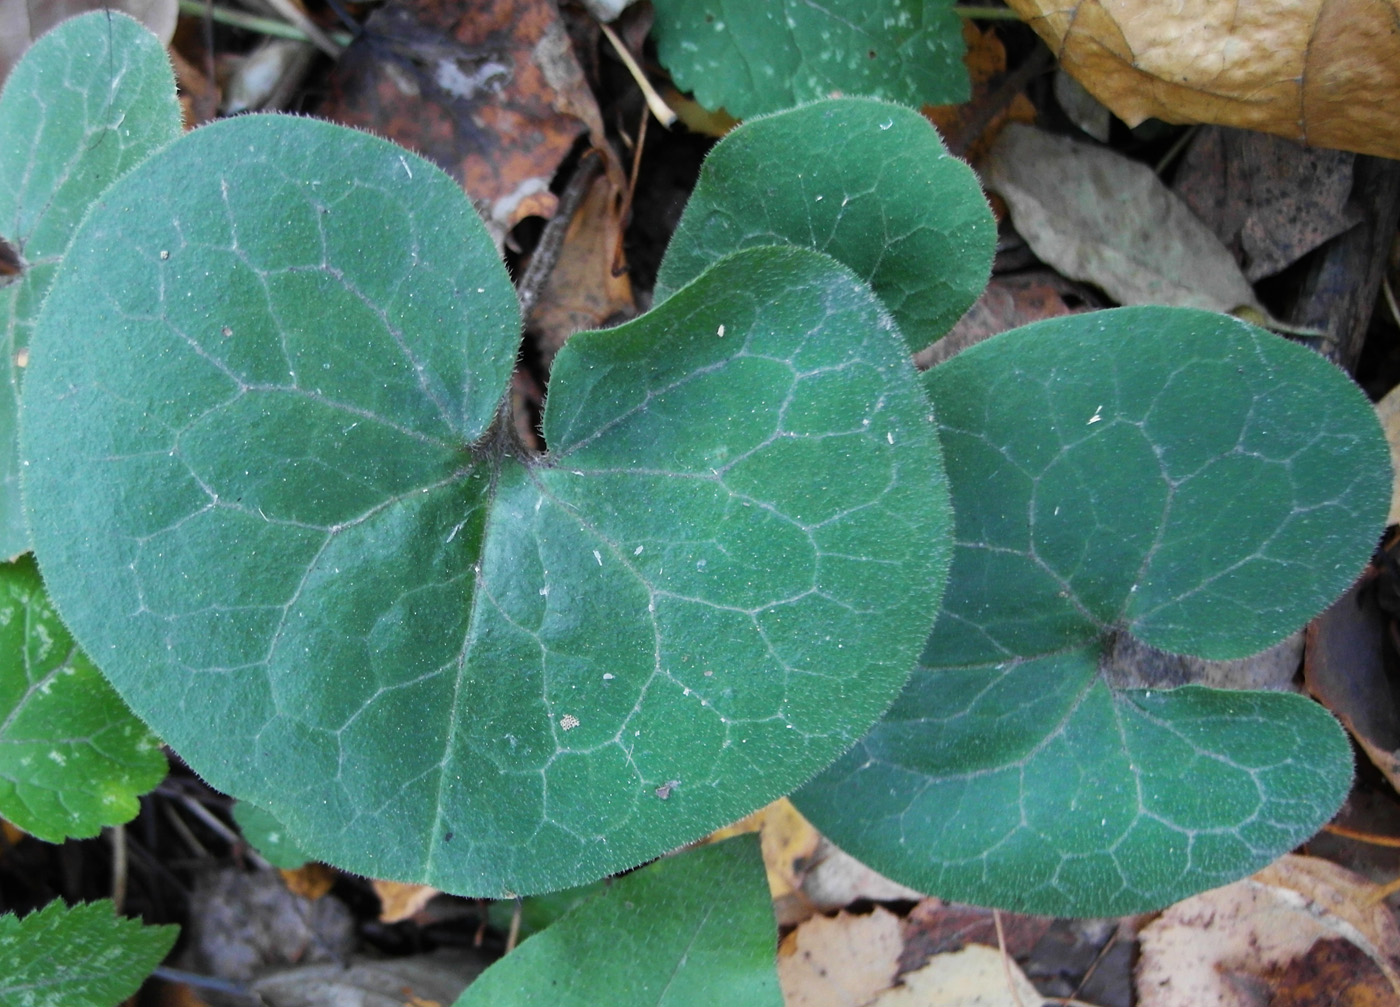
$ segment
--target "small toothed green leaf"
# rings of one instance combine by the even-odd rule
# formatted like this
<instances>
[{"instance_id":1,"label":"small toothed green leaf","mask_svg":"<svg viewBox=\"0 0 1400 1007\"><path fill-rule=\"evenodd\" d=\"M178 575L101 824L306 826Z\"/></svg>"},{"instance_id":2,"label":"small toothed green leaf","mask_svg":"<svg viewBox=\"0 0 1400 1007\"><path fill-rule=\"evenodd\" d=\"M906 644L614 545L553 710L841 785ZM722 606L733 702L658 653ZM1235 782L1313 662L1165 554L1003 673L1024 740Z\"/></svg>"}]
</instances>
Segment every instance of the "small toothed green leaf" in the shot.
<instances>
[{"instance_id":1,"label":"small toothed green leaf","mask_svg":"<svg viewBox=\"0 0 1400 1007\"><path fill-rule=\"evenodd\" d=\"M1187 688L1171 691L1118 688L1132 678L1113 666L1114 638L1123 633L1160 649L1220 660L1262 650L1315 616L1360 573L1385 518L1390 478L1385 441L1370 406L1342 372L1316 354L1236 320L1187 309L1120 309L1043 322L991 339L929 372L954 498L957 543L946 604L911 683L885 719L854 749L794 798L803 812L838 845L898 881L939 896L1045 914L1106 915L1145 911L1248 874L1310 836L1337 810L1351 782L1351 750L1339 726L1321 707L1298 696Z\"/></svg>"},{"instance_id":2,"label":"small toothed green leaf","mask_svg":"<svg viewBox=\"0 0 1400 1007\"><path fill-rule=\"evenodd\" d=\"M171 66L160 42L140 24L124 14L100 10L65 22L36 42L11 72L0 95L0 238L19 259L20 272L8 282L0 275L0 498L0 559L11 558L28 549L19 484L17 425L21 380L32 327L69 239L92 201L122 173L180 134L180 114Z\"/></svg>"},{"instance_id":3,"label":"small toothed green leaf","mask_svg":"<svg viewBox=\"0 0 1400 1007\"><path fill-rule=\"evenodd\" d=\"M867 280L898 323L912 349L920 349L944 335L979 296L990 273L997 229L976 176L966 164L948 154L930 122L909 108L869 99L847 99L817 103L748 122L732 131L712 150L670 243L657 278L656 298L662 300L725 254L755 244L793 244L826 252ZM793 156L801 150L820 150L820 157Z\"/></svg>"},{"instance_id":4,"label":"small toothed green leaf","mask_svg":"<svg viewBox=\"0 0 1400 1007\"><path fill-rule=\"evenodd\" d=\"M131 712L77 645L52 608L31 557L0 565L0 816L40 839L52 842L96 836L102 827L130 821L139 811L137 798L159 784L168 766L157 739Z\"/></svg>"},{"instance_id":5,"label":"small toothed green leaf","mask_svg":"<svg viewBox=\"0 0 1400 1007\"><path fill-rule=\"evenodd\" d=\"M527 1007L592 1007L603 999L617 1007L704 1007L721 1002L749 1007L782 1007L775 965L776 927L758 843L749 835L675 855L612 882L602 894L590 898L485 971L460 997L454 1007Z\"/></svg>"},{"instance_id":6,"label":"small toothed green leaf","mask_svg":"<svg viewBox=\"0 0 1400 1007\"><path fill-rule=\"evenodd\" d=\"M831 0L825 3L735 3L724 0L655 0L654 34L660 59L682 89L692 91L703 106L746 118L837 95L867 95L915 105L960 103L970 98L970 84L963 60L962 24L951 0Z\"/></svg>"},{"instance_id":7,"label":"small toothed green leaf","mask_svg":"<svg viewBox=\"0 0 1400 1007\"><path fill-rule=\"evenodd\" d=\"M0 1004L4 1007L112 1007L132 995L173 946L179 930L173 926L143 926L137 921L116 916L110 900L70 907L56 901L24 917L0 914Z\"/></svg>"}]
</instances>

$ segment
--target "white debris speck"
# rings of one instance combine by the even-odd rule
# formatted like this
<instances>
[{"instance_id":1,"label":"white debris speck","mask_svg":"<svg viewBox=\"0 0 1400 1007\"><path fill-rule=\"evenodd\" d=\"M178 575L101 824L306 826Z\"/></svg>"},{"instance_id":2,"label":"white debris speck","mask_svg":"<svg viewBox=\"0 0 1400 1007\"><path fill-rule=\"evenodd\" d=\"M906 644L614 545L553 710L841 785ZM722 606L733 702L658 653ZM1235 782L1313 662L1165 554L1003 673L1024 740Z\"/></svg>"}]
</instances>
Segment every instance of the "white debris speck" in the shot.
<instances>
[{"instance_id":1,"label":"white debris speck","mask_svg":"<svg viewBox=\"0 0 1400 1007\"><path fill-rule=\"evenodd\" d=\"M592 553L598 565L602 567L602 560L600 551L595 549Z\"/></svg>"},{"instance_id":2,"label":"white debris speck","mask_svg":"<svg viewBox=\"0 0 1400 1007\"><path fill-rule=\"evenodd\" d=\"M717 331L717 335L719 338L723 338L725 334L726 329L724 324L719 324Z\"/></svg>"},{"instance_id":3,"label":"white debris speck","mask_svg":"<svg viewBox=\"0 0 1400 1007\"><path fill-rule=\"evenodd\" d=\"M540 588L538 594L543 597L547 597L549 592L548 586L543 586L545 587Z\"/></svg>"},{"instance_id":4,"label":"white debris speck","mask_svg":"<svg viewBox=\"0 0 1400 1007\"><path fill-rule=\"evenodd\" d=\"M61 766L66 764L66 757L60 752L56 750L50 750L48 753L48 758L52 761Z\"/></svg>"},{"instance_id":5,"label":"white debris speck","mask_svg":"<svg viewBox=\"0 0 1400 1007\"><path fill-rule=\"evenodd\" d=\"M170 256L170 252L167 250L161 250L159 254L159 258L163 261L169 260Z\"/></svg>"},{"instance_id":6,"label":"white debris speck","mask_svg":"<svg viewBox=\"0 0 1400 1007\"><path fill-rule=\"evenodd\" d=\"M882 123L879 128L883 131L890 129L893 125L893 120L891 118Z\"/></svg>"},{"instance_id":7,"label":"white debris speck","mask_svg":"<svg viewBox=\"0 0 1400 1007\"><path fill-rule=\"evenodd\" d=\"M614 680L616 676L612 673L604 673L602 677L604 681L609 681Z\"/></svg>"},{"instance_id":8,"label":"white debris speck","mask_svg":"<svg viewBox=\"0 0 1400 1007\"><path fill-rule=\"evenodd\" d=\"M644 546L638 545L634 551L634 556L640 556L644 550Z\"/></svg>"},{"instance_id":9,"label":"white debris speck","mask_svg":"<svg viewBox=\"0 0 1400 1007\"><path fill-rule=\"evenodd\" d=\"M1101 414L1103 406L1099 404L1094 413L1087 422L1086 425L1091 425L1102 420Z\"/></svg>"},{"instance_id":10,"label":"white debris speck","mask_svg":"<svg viewBox=\"0 0 1400 1007\"><path fill-rule=\"evenodd\" d=\"M399 160L401 165L404 169L409 179L412 179L412 174L411 169L406 160L401 154Z\"/></svg>"},{"instance_id":11,"label":"white debris speck","mask_svg":"<svg viewBox=\"0 0 1400 1007\"><path fill-rule=\"evenodd\" d=\"M888 443L892 445L895 443L895 439L892 431L887 433L886 438Z\"/></svg>"},{"instance_id":12,"label":"white debris speck","mask_svg":"<svg viewBox=\"0 0 1400 1007\"><path fill-rule=\"evenodd\" d=\"M560 721L560 726L564 731L568 731L579 726L580 722L578 718L571 714L565 714Z\"/></svg>"}]
</instances>

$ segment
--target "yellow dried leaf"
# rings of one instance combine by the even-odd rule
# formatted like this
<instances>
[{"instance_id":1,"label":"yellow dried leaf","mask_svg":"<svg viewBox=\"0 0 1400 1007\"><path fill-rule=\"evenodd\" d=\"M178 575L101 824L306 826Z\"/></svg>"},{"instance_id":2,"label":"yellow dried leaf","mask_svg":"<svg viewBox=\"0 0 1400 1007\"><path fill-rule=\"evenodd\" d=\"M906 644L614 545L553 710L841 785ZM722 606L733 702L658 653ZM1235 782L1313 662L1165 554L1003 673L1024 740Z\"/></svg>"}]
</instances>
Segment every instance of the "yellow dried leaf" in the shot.
<instances>
[{"instance_id":1,"label":"yellow dried leaf","mask_svg":"<svg viewBox=\"0 0 1400 1007\"><path fill-rule=\"evenodd\" d=\"M959 951L935 955L920 969L902 977L899 985L881 994L871 1002L870 1007L1038 1007L1045 1002L1015 962L1007 959L999 950L983 945L971 944Z\"/></svg>"},{"instance_id":2,"label":"yellow dried leaf","mask_svg":"<svg viewBox=\"0 0 1400 1007\"><path fill-rule=\"evenodd\" d=\"M372 884L381 902L380 921L386 923L396 923L411 917L424 908L427 903L440 891L430 886L379 880L374 880Z\"/></svg>"},{"instance_id":3,"label":"yellow dried leaf","mask_svg":"<svg viewBox=\"0 0 1400 1007\"><path fill-rule=\"evenodd\" d=\"M278 869L286 888L294 894L310 900L316 900L329 893L335 882L337 876L334 869L322 863L310 862L297 869Z\"/></svg>"},{"instance_id":4,"label":"yellow dried leaf","mask_svg":"<svg viewBox=\"0 0 1400 1007\"><path fill-rule=\"evenodd\" d=\"M1396 158L1400 151L1400 0L1287 0L1250 4L1187 0L1165 5L1151 0L1007 0L1012 8L1037 31L1059 58L1062 66L1130 126L1152 117L1178 123L1199 122L1246 128L1293 138L1310 144Z\"/></svg>"},{"instance_id":5,"label":"yellow dried leaf","mask_svg":"<svg viewBox=\"0 0 1400 1007\"><path fill-rule=\"evenodd\" d=\"M842 913L834 918L818 916L806 921L780 943L777 965L779 980L787 1007L862 1007L895 982L903 943L899 918L878 907L872 914L860 916Z\"/></svg>"}]
</instances>

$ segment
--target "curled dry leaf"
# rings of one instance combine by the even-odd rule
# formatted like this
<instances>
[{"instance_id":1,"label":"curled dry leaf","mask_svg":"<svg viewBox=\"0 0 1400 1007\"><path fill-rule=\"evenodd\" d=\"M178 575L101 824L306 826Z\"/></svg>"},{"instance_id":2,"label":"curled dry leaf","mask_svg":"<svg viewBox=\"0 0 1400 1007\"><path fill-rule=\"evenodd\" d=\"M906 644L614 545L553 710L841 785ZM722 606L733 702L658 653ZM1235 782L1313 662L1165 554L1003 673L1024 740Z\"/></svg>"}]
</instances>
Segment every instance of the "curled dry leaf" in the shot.
<instances>
[{"instance_id":1,"label":"curled dry leaf","mask_svg":"<svg viewBox=\"0 0 1400 1007\"><path fill-rule=\"evenodd\" d=\"M1141 0L1008 0L1010 6L1036 30L1058 57L1063 67L1130 126L1152 116L1172 122L1199 122L1242 127L1293 138L1312 145L1400 158L1400 4L1395 0L1281 0L1258 4L1221 3L1216 0L1184 0L1168 5Z\"/></svg>"},{"instance_id":2,"label":"curled dry leaf","mask_svg":"<svg viewBox=\"0 0 1400 1007\"><path fill-rule=\"evenodd\" d=\"M1203 1004L1236 1007L1285 1002L1282 993L1288 992L1287 1003L1370 1004L1393 1003L1400 994L1400 931L1389 908L1374 898L1377 886L1326 860L1289 855L1252 877L1179 902L1142 931L1137 983L1140 1007L1198 1007ZM1336 998L1341 989L1349 999Z\"/></svg>"},{"instance_id":3,"label":"curled dry leaf","mask_svg":"<svg viewBox=\"0 0 1400 1007\"><path fill-rule=\"evenodd\" d=\"M987 183L1007 201L1014 225L1038 256L1066 276L1095 284L1123 305L1158 304L1231 312L1243 307L1265 313L1225 245L1146 166L1112 151L1014 123L1004 128L986 164Z\"/></svg>"}]
</instances>

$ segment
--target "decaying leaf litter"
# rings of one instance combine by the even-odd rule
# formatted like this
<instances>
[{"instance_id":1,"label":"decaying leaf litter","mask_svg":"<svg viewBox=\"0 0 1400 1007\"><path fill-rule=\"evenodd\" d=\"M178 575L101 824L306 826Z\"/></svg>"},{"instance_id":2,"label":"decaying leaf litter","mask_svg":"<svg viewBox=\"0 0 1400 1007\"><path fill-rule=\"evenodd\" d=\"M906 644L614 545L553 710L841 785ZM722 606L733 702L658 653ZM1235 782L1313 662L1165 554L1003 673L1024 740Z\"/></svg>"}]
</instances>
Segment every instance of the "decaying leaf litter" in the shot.
<instances>
[{"instance_id":1,"label":"decaying leaf litter","mask_svg":"<svg viewBox=\"0 0 1400 1007\"><path fill-rule=\"evenodd\" d=\"M1164 85L1174 68L1145 64L1142 52L1163 50L1159 38L1129 32L1145 20L1125 4L1082 4L1070 27L1013 3L1050 42L1064 69L1118 113L1106 146L1073 126L1087 107L1066 108L1028 31L1000 21L968 24L973 101L929 114L972 156L1007 207L994 283L955 330L963 340L1071 310L1172 299L1279 323L1350 368L1379 395L1397 382L1395 266L1388 258L1400 185L1394 164L1363 155L1396 152L1394 124L1385 120L1384 39L1356 53L1335 23L1301 2L1271 26L1231 24L1230 39L1262 45L1277 56L1267 73L1313 49L1337 57L1337 67L1308 71L1247 114L1204 114L1184 90L1213 93L1220 79ZM182 16L173 51L190 121L274 100L389 135L445 165L472 193L519 277L538 276L532 323L536 359L524 360L515 386L537 405L550 355L572 330L622 321L650 299L658 251L694 177L706 140L661 130L596 22L568 4L501 0L466 9L439 1L360 6L355 38L329 9L309 8L337 60L314 56L312 41L273 73L301 76L254 87L268 57L258 34L217 28L212 49L195 12ZM1400 867L1359 837L1400 832L1394 793L1364 777L1327 854L1373 880L1340 874L1330 862L1287 861L1243 885L1245 900L1206 912L1187 901L1152 922L1131 919L1091 926L965 912L920 898L847 861L782 801L755 820L784 941L777 954L787 1003L889 1003L1034 1002L1039 995L1075 996L1088 1003L1187 1004L1204 995L1171 950L1199 940L1295 1003L1316 1003L1310 962L1385 995L1396 983L1394 922L1380 898ZM1321 619L1310 635L1307 688L1341 716L1383 773L1394 774L1394 727L1360 716L1391 700L1383 655L1394 654L1396 561L1382 559L1361 589L1372 615L1337 628ZM193 855L210 868L254 859L227 822L227 804L186 775L163 784L127 836L138 855L126 907L156 920L190 919L163 885L169 863ZM106 846L71 844L63 858L26 839L0 856L7 903L40 905L48 892L83 898L109 893ZM475 905L420 891L399 893L409 924L358 923L359 938L382 951L470 943L500 946ZM333 895L291 896L272 884L260 898L301 921L334 917L290 941L292 947L338 946L347 928L338 897L372 917L369 888L341 877ZM1137 120L1147 116L1251 127L1363 152L1327 152L1216 126L1177 131ZM634 9L611 27L659 84L665 76L649 55L647 11ZM247 898L233 885L206 887L199 913L244 915ZM1337 668L1338 646L1382 655L1359 683ZM1217 40L1222 27L1188 4L1177 33ZM261 923L232 955L264 955L272 923ZM976 58L1004 41L1012 55L979 81ZM213 951L188 950L202 972L227 972ZM0 4L0 31L19 38L34 28L8 28L18 4ZM1322 906L1290 917L1259 906L1265 897L1290 908ZM1359 65L1368 75L1361 99L1346 74ZM1128 953L1137 941L1142 949L1134 993ZM1364 22L1388 8L1381 2L1349 12ZM1113 62L1131 66L1127 82L1106 76ZM1041 72L1016 81L1015 71L1040 59ZM1205 264L1201 277L1182 284L1182 269ZM1337 674L1359 695L1338 696ZM1311 85L1340 80L1338 95ZM251 982L258 967L229 976ZM295 967L275 978L296 985Z\"/></svg>"}]
</instances>

